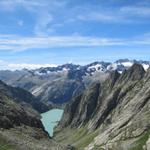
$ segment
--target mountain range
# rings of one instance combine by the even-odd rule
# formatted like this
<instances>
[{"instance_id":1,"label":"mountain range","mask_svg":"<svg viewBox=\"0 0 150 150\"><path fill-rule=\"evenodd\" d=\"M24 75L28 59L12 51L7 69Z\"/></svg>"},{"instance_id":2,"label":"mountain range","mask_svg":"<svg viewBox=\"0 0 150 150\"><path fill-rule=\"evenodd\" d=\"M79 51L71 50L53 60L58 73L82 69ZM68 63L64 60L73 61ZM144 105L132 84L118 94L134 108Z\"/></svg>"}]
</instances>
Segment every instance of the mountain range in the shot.
<instances>
[{"instance_id":1,"label":"mountain range","mask_svg":"<svg viewBox=\"0 0 150 150\"><path fill-rule=\"evenodd\" d=\"M120 59L112 63L108 62L94 62L90 64L82 66L80 65L70 64L66 64L55 67L51 67L41 68L33 70L29 70L27 69L12 71L8 70L4 70L0 71L0 80L4 81L5 82L9 85L22 88L30 92L36 97L46 104L51 105L52 103L57 104L62 104L69 101L71 98L77 95L85 89L89 87L93 84L104 80L107 78L111 71L116 70L120 73L132 66L134 63L138 63L142 65L146 71L150 65L150 61L140 61L124 59Z\"/></svg>"}]
</instances>

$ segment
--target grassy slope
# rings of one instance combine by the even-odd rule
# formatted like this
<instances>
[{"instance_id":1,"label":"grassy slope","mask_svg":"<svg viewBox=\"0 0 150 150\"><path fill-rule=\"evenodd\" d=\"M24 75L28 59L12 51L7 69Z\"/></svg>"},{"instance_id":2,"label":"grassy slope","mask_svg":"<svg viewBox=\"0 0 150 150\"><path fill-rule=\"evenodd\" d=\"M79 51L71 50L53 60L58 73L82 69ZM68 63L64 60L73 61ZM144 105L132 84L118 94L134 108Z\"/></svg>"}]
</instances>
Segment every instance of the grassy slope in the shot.
<instances>
[{"instance_id":1,"label":"grassy slope","mask_svg":"<svg viewBox=\"0 0 150 150\"><path fill-rule=\"evenodd\" d=\"M15 146L14 146L11 144L6 140L1 136L3 135L0 135L0 150L16 150Z\"/></svg>"},{"instance_id":2,"label":"grassy slope","mask_svg":"<svg viewBox=\"0 0 150 150\"><path fill-rule=\"evenodd\" d=\"M83 150L83 148L89 145L94 139L98 133L98 131L93 132L89 133L87 132L86 127L81 127L83 128L75 129L66 128L60 131L59 129L56 129L54 135L54 139L60 143L64 144L68 144L73 146L78 150L82 149Z\"/></svg>"},{"instance_id":3,"label":"grassy slope","mask_svg":"<svg viewBox=\"0 0 150 150\"><path fill-rule=\"evenodd\" d=\"M143 146L147 144L146 143L150 135L150 130L148 130L148 131L141 135L138 140L134 143L134 146L129 150L143 150Z\"/></svg>"},{"instance_id":4,"label":"grassy slope","mask_svg":"<svg viewBox=\"0 0 150 150\"><path fill-rule=\"evenodd\" d=\"M77 150L83 150L83 148L84 148L90 144L94 139L94 137L96 137L98 133L98 131L90 133L87 132L86 127L84 129L83 127L78 129L73 129L67 128L60 131L59 129L55 130L54 139L58 141L60 143L65 144L69 144L75 147L76 149ZM150 135L150 130L149 130L144 133L133 143L130 145L134 145L128 150L143 150L143 146L147 144L146 143ZM102 150L104 149L100 146L96 146L95 144L95 148L92 150Z\"/></svg>"}]
</instances>

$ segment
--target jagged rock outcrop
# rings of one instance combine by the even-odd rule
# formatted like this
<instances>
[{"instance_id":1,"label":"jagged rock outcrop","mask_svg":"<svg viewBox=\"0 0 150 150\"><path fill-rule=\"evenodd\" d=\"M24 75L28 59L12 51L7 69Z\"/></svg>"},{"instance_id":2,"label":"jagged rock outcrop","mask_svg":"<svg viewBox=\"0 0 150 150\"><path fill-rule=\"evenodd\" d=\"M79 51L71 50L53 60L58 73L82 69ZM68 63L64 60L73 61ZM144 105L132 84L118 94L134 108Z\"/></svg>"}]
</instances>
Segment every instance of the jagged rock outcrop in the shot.
<instances>
[{"instance_id":1,"label":"jagged rock outcrop","mask_svg":"<svg viewBox=\"0 0 150 150\"><path fill-rule=\"evenodd\" d=\"M124 79L124 82L127 81L131 80L129 81L135 81L139 80L144 76L145 72L145 71L142 65L136 63L134 64L133 65L133 66L127 70L125 70L122 74L121 79L120 77L120 81L123 81Z\"/></svg>"},{"instance_id":2,"label":"jagged rock outcrop","mask_svg":"<svg viewBox=\"0 0 150 150\"><path fill-rule=\"evenodd\" d=\"M75 99L71 102L73 103L68 104L65 110L64 114L62 118L62 123L60 124L64 127L68 125L76 126L80 126L79 125L87 122L92 116L94 110L97 104L97 101L99 92L100 84L96 84L91 90L86 93L82 95L80 95L74 98Z\"/></svg>"},{"instance_id":3,"label":"jagged rock outcrop","mask_svg":"<svg viewBox=\"0 0 150 150\"><path fill-rule=\"evenodd\" d=\"M70 128L71 131L76 129L77 133L80 128L83 128L88 132L81 137L80 142L74 145L83 144L85 143L80 143L85 135L85 139L91 134L96 132L96 134L91 140L86 143L85 148L88 150L96 148L96 149L100 149L121 150L128 150L134 148L138 145L141 149L136 150L142 150L140 141L141 138L149 133L150 127L150 123L149 119L150 115L150 73L148 69L147 73L140 64L134 64L129 70L125 70L120 76L117 72L113 72L106 81L89 89L77 97L73 99L71 103L66 106L63 116L59 124L58 128L65 129ZM146 145L146 141L142 144ZM57 133L56 136L57 139Z\"/></svg>"}]
</instances>

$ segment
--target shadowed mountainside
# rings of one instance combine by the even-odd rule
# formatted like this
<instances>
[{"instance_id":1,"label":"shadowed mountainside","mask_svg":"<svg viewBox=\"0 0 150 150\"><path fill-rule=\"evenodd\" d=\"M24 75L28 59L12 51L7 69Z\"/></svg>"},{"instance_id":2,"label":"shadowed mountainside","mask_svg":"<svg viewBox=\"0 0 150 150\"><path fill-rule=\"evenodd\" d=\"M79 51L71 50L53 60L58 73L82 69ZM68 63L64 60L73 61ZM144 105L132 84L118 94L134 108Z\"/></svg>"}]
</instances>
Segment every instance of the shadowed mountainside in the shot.
<instances>
[{"instance_id":1,"label":"shadowed mountainside","mask_svg":"<svg viewBox=\"0 0 150 150\"><path fill-rule=\"evenodd\" d=\"M37 103L36 100L33 95L26 91L19 88L14 88L7 85L1 81L0 82L0 147L1 149L14 150L39 150L43 149L46 150L57 150L58 148L63 150L65 147L60 145L50 138L45 130L40 119L41 117L39 113L36 110L40 111L44 109L41 102Z\"/></svg>"},{"instance_id":2,"label":"shadowed mountainside","mask_svg":"<svg viewBox=\"0 0 150 150\"><path fill-rule=\"evenodd\" d=\"M55 132L55 139L63 143L68 143L74 145L77 149L98 150L107 150L105 149L114 150L141 150L149 146L147 141L149 137L150 131L150 123L149 119L150 115L150 67L146 73L141 64L134 64L130 69L126 70L121 74L116 71L112 72L106 81L102 83L96 84L92 87L73 99L66 107L62 118ZM63 140L61 137L62 133L64 135Z\"/></svg>"}]
</instances>

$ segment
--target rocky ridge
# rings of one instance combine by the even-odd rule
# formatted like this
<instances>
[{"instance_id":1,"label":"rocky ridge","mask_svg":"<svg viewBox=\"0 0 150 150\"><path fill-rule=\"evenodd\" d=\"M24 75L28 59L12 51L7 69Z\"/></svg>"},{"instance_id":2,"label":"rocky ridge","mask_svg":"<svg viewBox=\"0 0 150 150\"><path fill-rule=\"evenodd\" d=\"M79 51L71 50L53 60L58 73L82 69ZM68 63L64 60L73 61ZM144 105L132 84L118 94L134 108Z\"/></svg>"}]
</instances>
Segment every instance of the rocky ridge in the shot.
<instances>
[{"instance_id":1,"label":"rocky ridge","mask_svg":"<svg viewBox=\"0 0 150 150\"><path fill-rule=\"evenodd\" d=\"M150 112L150 68L145 72L144 68L139 64L135 63L130 69L126 70L121 74L116 71L112 72L106 81L96 84L92 87L73 99L66 107L62 118L58 127L56 131L55 138L58 140L63 141L60 137L63 131L67 133L63 138L68 140L72 145L79 149L84 149L91 150L96 149L123 150L133 150L131 149L141 150L149 144L148 139L150 132L150 120L149 122ZM74 133L73 138L68 139L72 133ZM62 132L58 132L60 128ZM69 133L66 132L69 130ZM75 138L75 142L73 142Z\"/></svg>"}]
</instances>

